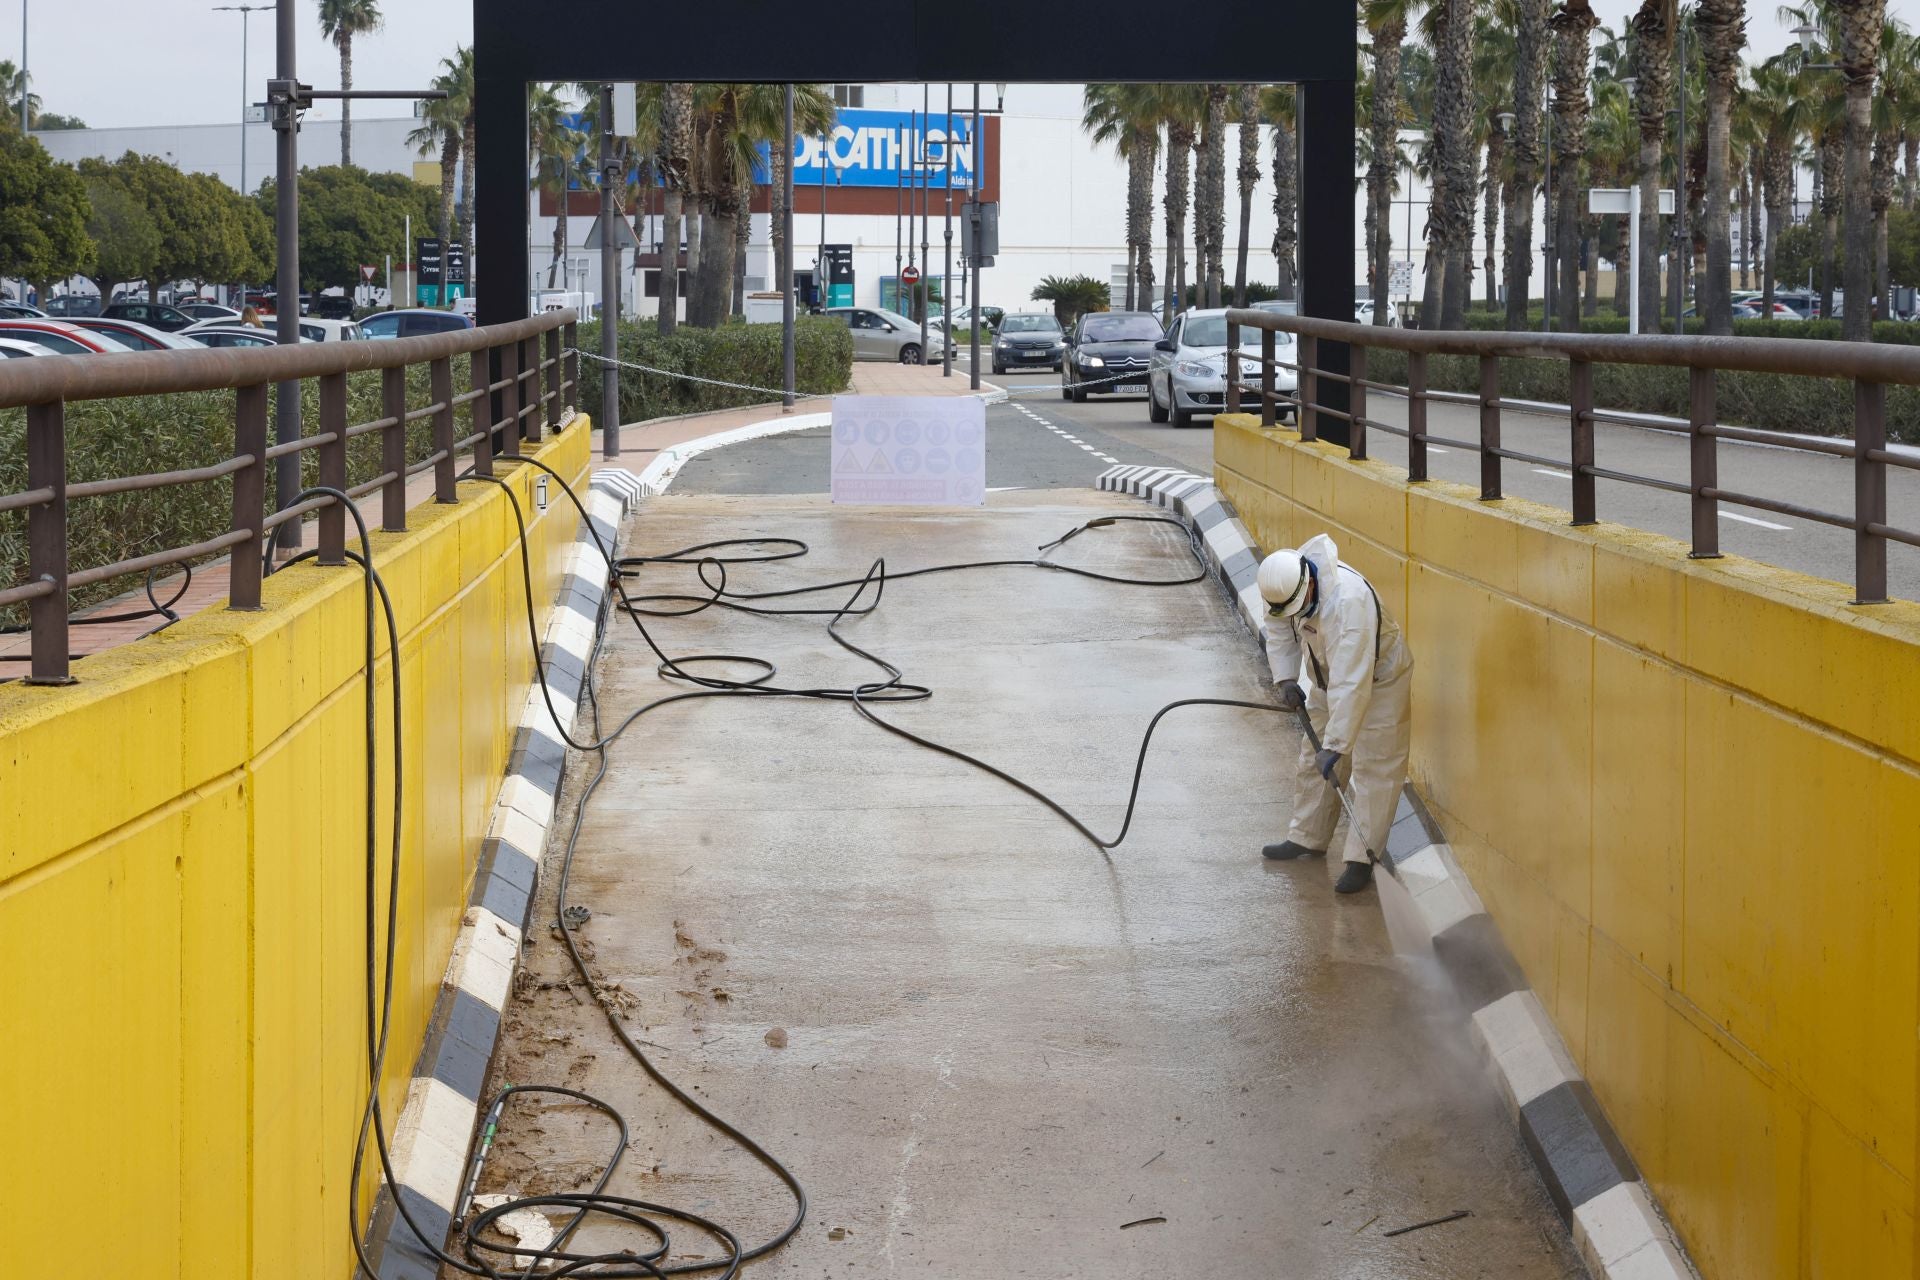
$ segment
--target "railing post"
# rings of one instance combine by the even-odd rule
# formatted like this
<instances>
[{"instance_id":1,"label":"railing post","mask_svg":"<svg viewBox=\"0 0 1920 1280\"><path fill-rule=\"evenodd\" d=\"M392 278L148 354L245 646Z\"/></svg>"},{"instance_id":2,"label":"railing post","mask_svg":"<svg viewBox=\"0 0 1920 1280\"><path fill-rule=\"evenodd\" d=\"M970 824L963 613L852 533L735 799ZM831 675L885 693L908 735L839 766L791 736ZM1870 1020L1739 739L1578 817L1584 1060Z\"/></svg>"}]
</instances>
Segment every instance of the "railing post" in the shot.
<instances>
[{"instance_id":1,"label":"railing post","mask_svg":"<svg viewBox=\"0 0 1920 1280\"><path fill-rule=\"evenodd\" d=\"M564 374L565 393L572 398L563 408L577 408L579 389L579 379L578 328L577 323L570 322L565 326L563 342L566 350Z\"/></svg>"},{"instance_id":2,"label":"railing post","mask_svg":"<svg viewBox=\"0 0 1920 1280\"><path fill-rule=\"evenodd\" d=\"M1497 357L1481 356L1479 362L1481 500L1496 500L1502 498L1502 467L1498 451L1501 446L1500 369Z\"/></svg>"},{"instance_id":3,"label":"railing post","mask_svg":"<svg viewBox=\"0 0 1920 1280\"><path fill-rule=\"evenodd\" d=\"M490 391L492 362L490 347L471 353L471 389L478 393L470 403L472 428L475 435L473 472L479 476L493 476L492 421L492 396Z\"/></svg>"},{"instance_id":4,"label":"railing post","mask_svg":"<svg viewBox=\"0 0 1920 1280\"><path fill-rule=\"evenodd\" d=\"M543 394L544 377L540 367L540 344L538 336L530 336L519 341L524 407L527 411L520 416L522 440L531 443L541 440L544 414Z\"/></svg>"},{"instance_id":5,"label":"railing post","mask_svg":"<svg viewBox=\"0 0 1920 1280\"><path fill-rule=\"evenodd\" d=\"M1227 349L1224 358L1225 386L1224 408L1227 413L1236 414L1241 411L1240 368L1240 326L1230 319L1227 324Z\"/></svg>"},{"instance_id":6,"label":"railing post","mask_svg":"<svg viewBox=\"0 0 1920 1280\"><path fill-rule=\"evenodd\" d=\"M1887 602L1887 539L1872 528L1887 522L1887 464L1869 455L1886 448L1885 385L1856 379L1855 386L1855 455L1856 605Z\"/></svg>"},{"instance_id":7,"label":"railing post","mask_svg":"<svg viewBox=\"0 0 1920 1280\"><path fill-rule=\"evenodd\" d=\"M48 502L27 509L29 581L35 583L50 583L54 590L29 601L31 670L26 683L37 685L61 685L73 683L69 665L67 507L64 402L29 405L27 413L27 488L53 490Z\"/></svg>"},{"instance_id":8,"label":"railing post","mask_svg":"<svg viewBox=\"0 0 1920 1280\"><path fill-rule=\"evenodd\" d=\"M1303 334L1297 337L1298 357L1296 418L1303 442L1318 439L1317 390L1317 339Z\"/></svg>"},{"instance_id":9,"label":"railing post","mask_svg":"<svg viewBox=\"0 0 1920 1280\"><path fill-rule=\"evenodd\" d=\"M348 486L347 467L348 386L345 373L321 376L319 385L320 431L334 438L318 447L317 484L344 492ZM343 502L336 500L319 510L319 565L344 565L345 531L347 515Z\"/></svg>"},{"instance_id":10,"label":"railing post","mask_svg":"<svg viewBox=\"0 0 1920 1280\"><path fill-rule=\"evenodd\" d=\"M229 609L252 610L260 607L263 566L263 538L261 532L265 511L268 434L268 386L260 384L238 388L236 395L235 456L252 455L254 462L234 474L232 492L232 530L251 530L254 536L232 548L230 555Z\"/></svg>"},{"instance_id":11,"label":"railing post","mask_svg":"<svg viewBox=\"0 0 1920 1280\"><path fill-rule=\"evenodd\" d=\"M1427 355L1422 352L1410 352L1408 360L1408 466L1410 483L1428 480L1427 418L1429 402L1427 392Z\"/></svg>"},{"instance_id":12,"label":"railing post","mask_svg":"<svg viewBox=\"0 0 1920 1280\"><path fill-rule=\"evenodd\" d=\"M1716 377L1713 368L1694 367L1689 370L1690 431L1692 559L1719 558L1718 501L1707 492L1717 486L1717 440L1707 432L1716 422Z\"/></svg>"},{"instance_id":13,"label":"railing post","mask_svg":"<svg viewBox=\"0 0 1920 1280\"><path fill-rule=\"evenodd\" d=\"M450 358L443 357L432 362L430 369L431 401L441 407L433 416L433 451L440 455L434 467L436 501L442 503L457 502L456 469L454 455L457 436L455 426L456 414L453 404L453 389Z\"/></svg>"},{"instance_id":14,"label":"railing post","mask_svg":"<svg viewBox=\"0 0 1920 1280\"><path fill-rule=\"evenodd\" d=\"M1596 461L1595 442L1593 371L1591 362L1572 359L1569 363L1569 381L1573 524L1577 526L1597 523L1596 479L1591 470Z\"/></svg>"},{"instance_id":15,"label":"railing post","mask_svg":"<svg viewBox=\"0 0 1920 1280\"><path fill-rule=\"evenodd\" d=\"M1262 329L1261 412L1261 424L1263 428L1273 428L1276 424L1277 403L1275 386L1276 378L1276 332L1271 329Z\"/></svg>"},{"instance_id":16,"label":"railing post","mask_svg":"<svg viewBox=\"0 0 1920 1280\"><path fill-rule=\"evenodd\" d=\"M1351 459L1364 460L1368 457L1365 418L1367 408L1367 389L1366 385L1368 347L1356 344L1350 347L1349 422L1349 454Z\"/></svg>"},{"instance_id":17,"label":"railing post","mask_svg":"<svg viewBox=\"0 0 1920 1280\"><path fill-rule=\"evenodd\" d=\"M382 472L394 475L382 488L382 528L388 532L402 532L406 530L407 446L407 368L402 366L383 369L383 417L394 419L393 423L382 431Z\"/></svg>"},{"instance_id":18,"label":"railing post","mask_svg":"<svg viewBox=\"0 0 1920 1280\"><path fill-rule=\"evenodd\" d=\"M497 348L500 362L499 380L504 383L500 400L501 453L514 454L519 453L521 396L522 384L518 379L519 369L519 344L514 341Z\"/></svg>"},{"instance_id":19,"label":"railing post","mask_svg":"<svg viewBox=\"0 0 1920 1280\"><path fill-rule=\"evenodd\" d=\"M560 333L558 327L546 330L544 337L545 359L548 365L545 378L547 396L545 408L545 427L550 434L559 430L563 396L562 385L564 371L561 358Z\"/></svg>"}]
</instances>

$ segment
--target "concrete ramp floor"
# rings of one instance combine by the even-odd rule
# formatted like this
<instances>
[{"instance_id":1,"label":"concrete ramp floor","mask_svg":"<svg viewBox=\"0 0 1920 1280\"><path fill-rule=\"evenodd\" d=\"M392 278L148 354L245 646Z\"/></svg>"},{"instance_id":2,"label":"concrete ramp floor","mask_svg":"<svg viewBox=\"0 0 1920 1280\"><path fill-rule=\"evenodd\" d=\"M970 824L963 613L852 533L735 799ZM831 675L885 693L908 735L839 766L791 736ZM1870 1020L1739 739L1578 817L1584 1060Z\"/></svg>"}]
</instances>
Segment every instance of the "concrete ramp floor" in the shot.
<instances>
[{"instance_id":1,"label":"concrete ramp floor","mask_svg":"<svg viewBox=\"0 0 1920 1280\"><path fill-rule=\"evenodd\" d=\"M1259 847L1283 835L1297 729L1277 715L1207 708L1174 713L1155 738L1133 834L1109 857L1009 785L875 729L844 703L716 698L649 714L616 747L579 841L568 902L587 906L594 967L634 1001L628 1024L666 1073L765 1144L806 1183L813 1207L795 1242L747 1272L782 1276L1281 1277L1563 1277L1582 1273L1562 1227L1467 1039L1463 1018L1420 961L1395 957L1376 895L1336 900L1327 864L1266 864ZM1104 835L1118 829L1139 737L1155 709L1180 697L1265 698L1265 666L1214 584L1145 589L1026 569L987 569L892 584L879 611L844 628L935 696L878 714L1007 768L1054 795ZM628 1116L633 1141L610 1192L694 1209L756 1242L785 1224L792 1201L763 1167L682 1110L623 1053L551 935L557 848L552 848L492 1084L564 1083L608 1099ZM820 497L663 497L649 500L625 532L627 555L757 534L805 539L807 558L733 570L735 590L774 589L860 574L879 555L893 568L1022 556L1092 516L1149 510L1112 494L997 493L983 512L835 509ZM873 668L829 641L822 618L763 618L717 610L649 624L670 654L747 653L777 662L781 685L844 686L877 678ZM532 1194L588 1188L611 1143L606 1122L583 1107L527 1100L507 1114L481 1190ZM1126 525L1089 531L1058 552L1060 562L1147 577L1182 577L1194 563L1172 527ZM627 620L615 619L598 671L605 722L672 691ZM628 589L697 591L690 569L655 568ZM618 1249L643 1240L602 1223L583 1230L577 1248ZM574 759L556 830L564 835L588 762ZM1473 1216L1393 1238L1385 1232L1463 1209ZM676 1261L715 1250L682 1231Z\"/></svg>"}]
</instances>

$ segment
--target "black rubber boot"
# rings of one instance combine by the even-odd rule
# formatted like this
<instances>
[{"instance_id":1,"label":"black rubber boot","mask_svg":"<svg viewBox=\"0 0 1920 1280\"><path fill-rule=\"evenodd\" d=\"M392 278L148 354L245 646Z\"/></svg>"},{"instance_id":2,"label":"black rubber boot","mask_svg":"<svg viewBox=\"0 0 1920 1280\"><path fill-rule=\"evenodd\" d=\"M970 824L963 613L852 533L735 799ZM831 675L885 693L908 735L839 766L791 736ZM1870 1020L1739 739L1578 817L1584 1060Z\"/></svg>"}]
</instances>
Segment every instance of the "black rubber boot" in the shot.
<instances>
[{"instance_id":1,"label":"black rubber boot","mask_svg":"<svg viewBox=\"0 0 1920 1280\"><path fill-rule=\"evenodd\" d=\"M1264 857L1273 860L1292 860L1305 856L1321 857L1325 855L1325 850L1314 850L1288 839L1280 844L1264 846L1262 852Z\"/></svg>"},{"instance_id":2,"label":"black rubber boot","mask_svg":"<svg viewBox=\"0 0 1920 1280\"><path fill-rule=\"evenodd\" d=\"M1364 891L1371 885L1373 877L1373 867L1370 863L1348 862L1335 886L1335 892L1344 895L1356 894Z\"/></svg>"}]
</instances>

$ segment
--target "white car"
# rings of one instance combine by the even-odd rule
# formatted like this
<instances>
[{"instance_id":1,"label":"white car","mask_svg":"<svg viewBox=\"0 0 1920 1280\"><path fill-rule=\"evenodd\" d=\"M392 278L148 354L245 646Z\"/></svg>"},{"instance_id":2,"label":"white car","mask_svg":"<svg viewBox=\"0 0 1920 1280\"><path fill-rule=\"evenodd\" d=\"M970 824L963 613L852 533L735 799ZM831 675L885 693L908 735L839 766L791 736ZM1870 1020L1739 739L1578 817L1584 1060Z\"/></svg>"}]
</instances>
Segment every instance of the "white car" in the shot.
<instances>
[{"instance_id":1,"label":"white car","mask_svg":"<svg viewBox=\"0 0 1920 1280\"><path fill-rule=\"evenodd\" d=\"M357 341L363 337L358 323L350 320L319 319L303 316L299 322L301 336L305 340L315 342Z\"/></svg>"},{"instance_id":2,"label":"white car","mask_svg":"<svg viewBox=\"0 0 1920 1280\"><path fill-rule=\"evenodd\" d=\"M1374 305L1371 300L1356 301L1354 318L1356 323L1367 324L1375 323ZM1385 327L1400 327L1402 323L1398 309L1390 303L1386 309Z\"/></svg>"},{"instance_id":3,"label":"white car","mask_svg":"<svg viewBox=\"0 0 1920 1280\"><path fill-rule=\"evenodd\" d=\"M45 356L53 354L47 348L27 342L11 339L0 339L0 359L10 359Z\"/></svg>"},{"instance_id":4,"label":"white car","mask_svg":"<svg viewBox=\"0 0 1920 1280\"><path fill-rule=\"evenodd\" d=\"M1226 308L1182 312L1174 321L1165 338L1156 344L1148 372L1147 393L1150 420L1158 424L1172 420L1175 427L1189 427L1196 416L1223 413L1226 401ZM1243 356L1239 367L1243 385L1258 385L1261 375L1260 359L1264 330L1244 326L1240 332ZM1275 360L1296 360L1294 336L1285 332L1275 332ZM1296 370L1278 367L1274 371L1275 392L1293 393L1297 386ZM1292 406L1283 404L1275 408L1281 417L1292 417ZM1243 392L1252 406L1258 408L1258 392Z\"/></svg>"}]
</instances>

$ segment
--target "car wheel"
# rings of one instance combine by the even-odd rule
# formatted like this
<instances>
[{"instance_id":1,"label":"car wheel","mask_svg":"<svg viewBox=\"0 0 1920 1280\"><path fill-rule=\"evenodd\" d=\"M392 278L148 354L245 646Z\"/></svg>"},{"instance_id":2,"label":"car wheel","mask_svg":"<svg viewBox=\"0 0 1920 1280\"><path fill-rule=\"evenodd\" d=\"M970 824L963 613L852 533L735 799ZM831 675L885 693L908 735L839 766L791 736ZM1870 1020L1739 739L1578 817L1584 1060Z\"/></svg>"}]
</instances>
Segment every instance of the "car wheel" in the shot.
<instances>
[{"instance_id":1,"label":"car wheel","mask_svg":"<svg viewBox=\"0 0 1920 1280\"><path fill-rule=\"evenodd\" d=\"M992 366L993 375L1001 376L1007 373L1005 367L997 363Z\"/></svg>"},{"instance_id":2,"label":"car wheel","mask_svg":"<svg viewBox=\"0 0 1920 1280\"><path fill-rule=\"evenodd\" d=\"M1075 403L1085 403L1088 395L1087 391L1075 380L1071 385L1070 399Z\"/></svg>"},{"instance_id":3,"label":"car wheel","mask_svg":"<svg viewBox=\"0 0 1920 1280\"><path fill-rule=\"evenodd\" d=\"M1150 379L1148 384L1149 418L1152 423L1163 424L1167 422L1169 417L1168 411L1162 406L1154 390L1154 385Z\"/></svg>"},{"instance_id":4,"label":"car wheel","mask_svg":"<svg viewBox=\"0 0 1920 1280\"><path fill-rule=\"evenodd\" d=\"M918 345L910 343L902 347L899 352L899 362L904 365L915 365L919 363L920 349Z\"/></svg>"},{"instance_id":5,"label":"car wheel","mask_svg":"<svg viewBox=\"0 0 1920 1280\"><path fill-rule=\"evenodd\" d=\"M1062 372L1061 393L1063 401L1071 401L1073 397L1071 385L1063 370Z\"/></svg>"},{"instance_id":6,"label":"car wheel","mask_svg":"<svg viewBox=\"0 0 1920 1280\"><path fill-rule=\"evenodd\" d=\"M1194 416L1191 411L1180 408L1176 405L1171 409L1172 424L1175 428L1183 429L1192 427Z\"/></svg>"}]
</instances>

